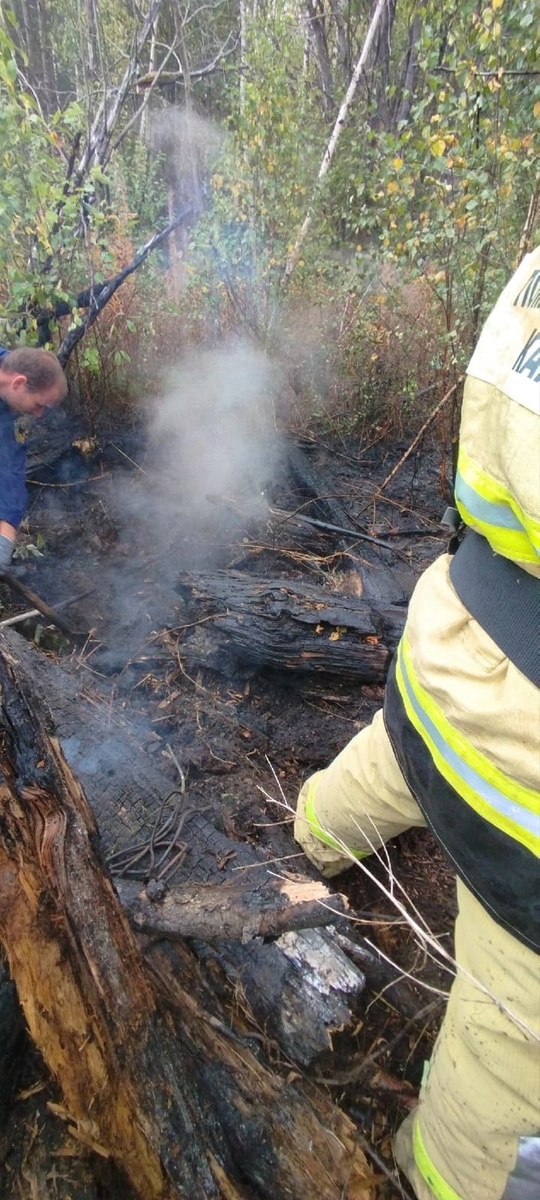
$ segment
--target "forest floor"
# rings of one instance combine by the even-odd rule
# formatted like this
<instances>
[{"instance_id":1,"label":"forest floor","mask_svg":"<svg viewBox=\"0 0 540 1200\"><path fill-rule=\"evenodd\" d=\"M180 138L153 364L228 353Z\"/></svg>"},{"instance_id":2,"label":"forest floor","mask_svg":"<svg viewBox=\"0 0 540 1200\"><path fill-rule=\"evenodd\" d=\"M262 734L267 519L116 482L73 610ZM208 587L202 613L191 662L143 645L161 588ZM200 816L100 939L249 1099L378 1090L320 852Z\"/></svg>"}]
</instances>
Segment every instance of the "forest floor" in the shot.
<instances>
[{"instance_id":1,"label":"forest floor","mask_svg":"<svg viewBox=\"0 0 540 1200\"><path fill-rule=\"evenodd\" d=\"M193 507L189 495L170 492L168 479L156 473L137 437L101 436L98 446L72 448L68 428L59 427L57 452L36 454L25 553L15 568L23 581L53 605L92 588L92 593L67 612L75 627L93 630L85 649L77 649L39 618L17 628L42 649L129 716L147 753L157 759L171 747L186 776L190 802L222 810L235 838L271 847L277 861L311 872L293 839L290 817L279 804L294 805L301 783L312 771L326 765L382 704L383 684L345 685L337 678L265 671L239 665L234 673L200 669L193 676L186 670L183 649L191 631L175 584L180 572L232 567L270 579L300 578L331 590L351 591L362 579L384 599L404 605L418 575L445 547L445 534L438 528L443 507L441 447L422 444L384 485L408 444L370 447L305 441L301 446L321 496L336 498L346 514L349 528L391 542L392 550L273 514L315 512L288 472L285 453L264 482L247 478L227 495L206 491ZM451 951L455 898L453 874L429 831L413 829L388 846L388 859L374 862L372 879L356 866L334 881L355 909L362 934L404 972L417 1003L417 1013L404 1013L385 990L366 992L365 1009L344 1055L340 1042L311 1071L354 1120L381 1182L375 1192L383 1200L410 1195L405 1181L393 1184L392 1133L413 1105L442 1016L449 977L425 951L383 890L390 869L437 939ZM0 1197L10 1200L118 1200L107 1184L106 1172L83 1154L47 1105L58 1097L37 1054L25 1043L14 1102L1 1134ZM22 608L4 588L0 595L3 620ZM28 546L42 546L40 558Z\"/></svg>"}]
</instances>

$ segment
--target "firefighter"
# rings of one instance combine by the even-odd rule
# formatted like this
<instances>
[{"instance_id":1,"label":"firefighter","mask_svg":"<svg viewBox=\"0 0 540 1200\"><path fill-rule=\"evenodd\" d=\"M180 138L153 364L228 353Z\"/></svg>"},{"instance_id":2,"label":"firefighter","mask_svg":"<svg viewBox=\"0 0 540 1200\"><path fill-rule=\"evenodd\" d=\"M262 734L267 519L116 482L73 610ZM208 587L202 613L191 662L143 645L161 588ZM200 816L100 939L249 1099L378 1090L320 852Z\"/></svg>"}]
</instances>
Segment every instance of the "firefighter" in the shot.
<instances>
[{"instance_id":1,"label":"firefighter","mask_svg":"<svg viewBox=\"0 0 540 1200\"><path fill-rule=\"evenodd\" d=\"M9 567L15 545L18 527L24 514L27 502L26 477L26 439L30 417L39 417L62 401L67 393L67 383L62 369L54 353L39 348L7 350L0 347L0 571Z\"/></svg>"},{"instance_id":2,"label":"firefighter","mask_svg":"<svg viewBox=\"0 0 540 1200\"><path fill-rule=\"evenodd\" d=\"M442 555L420 578L412 596L405 630L389 673L383 707L327 768L306 781L298 800L294 835L312 862L329 878L409 827L428 825L457 872L458 912L455 929L455 975L445 1016L416 1108L396 1133L395 1157L421 1200L540 1200L540 894L538 890L540 744L540 247L523 260L486 322L468 369L464 393L455 495L460 523L467 529L455 552Z\"/></svg>"}]
</instances>

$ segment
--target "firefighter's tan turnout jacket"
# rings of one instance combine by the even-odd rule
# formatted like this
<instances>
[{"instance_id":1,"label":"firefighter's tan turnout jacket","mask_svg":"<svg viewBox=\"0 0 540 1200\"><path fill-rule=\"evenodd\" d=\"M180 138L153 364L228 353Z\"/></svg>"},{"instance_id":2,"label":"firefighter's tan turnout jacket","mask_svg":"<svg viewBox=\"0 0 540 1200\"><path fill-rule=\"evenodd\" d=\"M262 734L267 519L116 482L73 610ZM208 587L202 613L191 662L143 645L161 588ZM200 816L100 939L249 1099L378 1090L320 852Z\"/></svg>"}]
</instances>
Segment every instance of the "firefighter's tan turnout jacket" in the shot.
<instances>
[{"instance_id":1,"label":"firefighter's tan turnout jacket","mask_svg":"<svg viewBox=\"0 0 540 1200\"><path fill-rule=\"evenodd\" d=\"M483 914L476 924L488 943L475 951L475 929L456 941L457 974L447 1014L414 1122L397 1140L399 1156L421 1200L538 1200L540 1190L530 1192L526 1174L540 1149L539 975L538 966L540 900L538 889L540 758L540 694L537 686L507 656L463 604L450 579L451 557L443 554L421 577L411 599L406 627L386 684L384 710L348 744L329 767L308 779L299 798L294 836L324 874L333 875L411 825L429 824L460 877L460 912ZM488 542L493 551L529 576L540 577L540 248L524 259L487 320L469 366L464 394L455 501L465 524ZM481 978L475 978L475 961L487 964ZM514 621L520 623L519 588Z\"/></svg>"}]
</instances>

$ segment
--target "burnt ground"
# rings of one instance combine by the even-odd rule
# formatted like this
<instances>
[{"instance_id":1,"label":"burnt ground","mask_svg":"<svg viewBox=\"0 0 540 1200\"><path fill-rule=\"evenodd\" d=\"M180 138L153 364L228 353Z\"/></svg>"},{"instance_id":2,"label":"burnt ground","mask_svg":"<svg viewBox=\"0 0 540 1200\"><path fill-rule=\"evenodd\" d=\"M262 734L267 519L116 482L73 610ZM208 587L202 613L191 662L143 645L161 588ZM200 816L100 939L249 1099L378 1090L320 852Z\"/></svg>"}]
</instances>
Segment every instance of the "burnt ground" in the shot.
<instances>
[{"instance_id":1,"label":"burnt ground","mask_svg":"<svg viewBox=\"0 0 540 1200\"><path fill-rule=\"evenodd\" d=\"M92 588L92 593L68 611L73 625L93 632L81 650L41 620L30 619L18 630L83 680L86 694L103 696L129 716L147 753L170 767L169 745L186 774L190 803L213 806L224 827L238 839L269 846L277 859L301 869L287 814L273 800L294 805L299 786L311 771L326 764L382 704L382 684L346 685L337 677L265 671L243 662L223 670L188 669L190 638L212 637L187 614L175 585L180 572L229 568L267 578L300 578L333 591L355 591L404 606L419 573L446 547L438 525L443 507L440 447L423 445L407 459L381 494L377 492L407 448L407 444L367 448L304 442L299 448L309 481L291 471L286 441L269 481L246 479L227 496L208 490L193 509L190 498L154 469L139 433L102 434L97 442L73 446L75 427L62 425L43 436L31 459L31 506L16 574L52 605ZM345 1053L337 1038L334 1053L311 1069L358 1124L359 1135L371 1147L380 1200L410 1194L391 1183L391 1134L413 1103L444 1009L436 989L448 989L448 975L419 946L410 928L374 881L387 882L387 866L374 864L372 880L355 867L336 881L359 915L358 929L407 976L405 1005L383 986L366 988L365 1010ZM56 1092L36 1054L25 1042L19 1054L19 1077L14 1101L2 1131L1 1197L43 1200L115 1200L120 1194L103 1164L85 1158L47 1107ZM407 898L449 950L455 905L453 876L429 831L410 831L388 847L389 863ZM346 526L386 541L391 549L275 514L285 512L321 517L311 490L315 479L317 494L340 506ZM24 608L5 587L0 594L2 620Z\"/></svg>"}]
</instances>

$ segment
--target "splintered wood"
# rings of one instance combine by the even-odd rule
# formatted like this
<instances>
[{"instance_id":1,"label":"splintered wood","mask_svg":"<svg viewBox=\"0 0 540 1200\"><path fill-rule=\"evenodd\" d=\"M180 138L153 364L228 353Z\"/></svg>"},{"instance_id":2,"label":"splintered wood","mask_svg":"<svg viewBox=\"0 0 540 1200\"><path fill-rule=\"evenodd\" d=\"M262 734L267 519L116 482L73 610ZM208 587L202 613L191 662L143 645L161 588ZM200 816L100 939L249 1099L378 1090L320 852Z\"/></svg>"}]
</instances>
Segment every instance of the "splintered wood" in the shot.
<instances>
[{"instance_id":1,"label":"splintered wood","mask_svg":"<svg viewBox=\"0 0 540 1200\"><path fill-rule=\"evenodd\" d=\"M186 944L171 956L164 943L149 948L146 960L100 857L96 825L80 783L67 764L42 703L36 699L31 676L16 663L3 639L0 648L1 715L3 728L0 793L0 937L32 1037L63 1094L58 1112L77 1139L95 1153L113 1158L142 1200L197 1200L289 1197L293 1200L371 1200L370 1173L349 1119L315 1089L285 1080L230 1030L227 1017L204 981L194 955Z\"/></svg>"}]
</instances>

